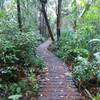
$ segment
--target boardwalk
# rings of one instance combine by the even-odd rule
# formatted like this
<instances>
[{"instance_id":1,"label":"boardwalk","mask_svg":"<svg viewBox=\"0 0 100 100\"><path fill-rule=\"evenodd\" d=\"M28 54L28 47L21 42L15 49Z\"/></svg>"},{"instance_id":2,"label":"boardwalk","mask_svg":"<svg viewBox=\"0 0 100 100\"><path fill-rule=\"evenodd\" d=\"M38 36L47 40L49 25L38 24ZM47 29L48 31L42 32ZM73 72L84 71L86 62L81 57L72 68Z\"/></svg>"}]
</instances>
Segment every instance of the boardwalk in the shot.
<instances>
[{"instance_id":1,"label":"boardwalk","mask_svg":"<svg viewBox=\"0 0 100 100\"><path fill-rule=\"evenodd\" d=\"M38 100L82 100L80 94L74 84L74 82L73 82L71 73L69 72L66 65L57 57L53 54L47 49L49 45L52 42L49 40L39 46L37 49L37 51L38 55L42 57L46 66L48 66L45 69L45 74L43 74L41 75L40 84L39 92L38 96Z\"/></svg>"}]
</instances>

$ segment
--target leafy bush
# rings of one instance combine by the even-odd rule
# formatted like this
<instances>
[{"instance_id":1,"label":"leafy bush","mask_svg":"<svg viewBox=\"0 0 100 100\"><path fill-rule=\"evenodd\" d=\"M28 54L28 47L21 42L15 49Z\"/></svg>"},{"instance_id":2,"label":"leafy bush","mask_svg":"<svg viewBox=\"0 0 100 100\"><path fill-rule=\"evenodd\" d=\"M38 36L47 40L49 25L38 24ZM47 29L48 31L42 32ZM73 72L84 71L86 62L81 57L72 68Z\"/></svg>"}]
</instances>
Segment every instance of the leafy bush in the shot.
<instances>
[{"instance_id":1,"label":"leafy bush","mask_svg":"<svg viewBox=\"0 0 100 100\"><path fill-rule=\"evenodd\" d=\"M77 80L78 79L80 81L87 81L91 80L95 75L96 77L96 67L89 62L88 63L88 59L80 57L78 57L77 61L77 65L75 66L73 70L73 74Z\"/></svg>"},{"instance_id":2,"label":"leafy bush","mask_svg":"<svg viewBox=\"0 0 100 100\"><path fill-rule=\"evenodd\" d=\"M11 81L9 82L13 81L13 82L18 80L18 72L17 68L13 67L10 66L10 67L1 68L0 71L0 77L1 77L3 81Z\"/></svg>"},{"instance_id":3,"label":"leafy bush","mask_svg":"<svg viewBox=\"0 0 100 100\"><path fill-rule=\"evenodd\" d=\"M38 86L36 78L34 74L33 74L29 76L28 77L26 80L22 80L18 82L14 83L16 82L12 83L8 83L10 84L2 82L0 84L0 97L2 97L2 99L5 98L4 100L8 100L6 99L11 95L16 95L20 94L25 97L25 93L26 93L30 91L33 96L36 96L37 92Z\"/></svg>"},{"instance_id":4,"label":"leafy bush","mask_svg":"<svg viewBox=\"0 0 100 100\"><path fill-rule=\"evenodd\" d=\"M38 56L37 55L35 59L34 57L34 65L37 65L35 66L39 68L39 70L42 70L45 65L44 66L43 59Z\"/></svg>"},{"instance_id":5,"label":"leafy bush","mask_svg":"<svg viewBox=\"0 0 100 100\"><path fill-rule=\"evenodd\" d=\"M98 37L99 36L96 32L95 26L90 24L84 25L86 24L79 24L77 31L75 33L70 31L69 31L62 33L60 44L59 50L57 51L57 55L63 59L67 60L67 59L71 60L77 57L77 56L81 56L87 58L91 55L92 51L91 53L90 47L90 43L89 41L93 39ZM97 44L95 45L99 48L100 46L98 46Z\"/></svg>"},{"instance_id":6,"label":"leafy bush","mask_svg":"<svg viewBox=\"0 0 100 100\"><path fill-rule=\"evenodd\" d=\"M58 55L63 58L66 56L67 52L68 51L76 47L75 46L74 43L75 45L75 40L74 33L70 32L65 32L67 33L62 33L60 44L60 47L58 51L57 50L57 55Z\"/></svg>"},{"instance_id":7,"label":"leafy bush","mask_svg":"<svg viewBox=\"0 0 100 100\"><path fill-rule=\"evenodd\" d=\"M98 84L100 83L100 63L98 63L98 60L94 60L91 62L88 61L88 58L84 58L79 56L78 58L77 56L76 62L73 68L73 73L74 77L80 81L82 81L88 83L90 80L90 82L94 82Z\"/></svg>"},{"instance_id":8,"label":"leafy bush","mask_svg":"<svg viewBox=\"0 0 100 100\"><path fill-rule=\"evenodd\" d=\"M15 78L17 80L19 78L18 73L18 71L20 75L20 71L16 68L19 67L17 68L21 67L23 68L26 67L24 68L28 67L26 68L33 66L34 69L39 69L39 70L43 68L44 65L42 64L43 62L38 56L37 58L36 52L36 48L43 40L41 36L32 32L25 33L21 33L19 32L15 34L0 34L0 66L2 69L1 68L0 73L3 79L7 81L13 80L16 75L17 78ZM10 67L11 65L11 69ZM5 73L2 73L3 72Z\"/></svg>"},{"instance_id":9,"label":"leafy bush","mask_svg":"<svg viewBox=\"0 0 100 100\"><path fill-rule=\"evenodd\" d=\"M29 33L21 33L15 34L15 35L11 37L12 43L13 41L16 47L17 53L16 51L16 56L21 59L19 60L27 64L30 63L32 64L34 56L36 55L35 51L37 46L40 44L38 43L41 43L42 38L39 37L41 36L34 34L36 33L27 32Z\"/></svg>"},{"instance_id":10,"label":"leafy bush","mask_svg":"<svg viewBox=\"0 0 100 100\"><path fill-rule=\"evenodd\" d=\"M58 55L64 59L67 64L70 64L68 63L72 64L74 63L73 71L73 75L79 80L88 81L94 77L94 76L96 77L100 76L99 75L97 64L92 63L88 61L91 52L90 49L89 41L90 41L95 37L96 37L98 36L94 34L95 32L94 33L95 28L94 30L91 25L91 27L85 26L87 27L82 26L84 27L80 29L76 32L78 33L73 33L69 32L65 33L62 33L62 35L60 43L60 47L58 51L57 52ZM82 58L80 62L78 58L77 60L77 57L81 57ZM98 47L96 43L96 45L99 49L99 45ZM98 75L97 73L98 71Z\"/></svg>"},{"instance_id":11,"label":"leafy bush","mask_svg":"<svg viewBox=\"0 0 100 100\"><path fill-rule=\"evenodd\" d=\"M85 37L81 35L69 32L67 33L62 33L62 35L60 43L60 47L58 51L57 50L57 55L58 55L64 59L72 57L73 58L74 58L80 55L80 56L85 57L89 57L88 44L87 38L85 39L84 40ZM86 42L87 40L87 44Z\"/></svg>"},{"instance_id":12,"label":"leafy bush","mask_svg":"<svg viewBox=\"0 0 100 100\"><path fill-rule=\"evenodd\" d=\"M15 47L13 43L6 39L7 38L3 36L3 38L1 34L1 36L0 41L0 63L8 63L6 62L12 63L18 59L15 54Z\"/></svg>"},{"instance_id":13,"label":"leafy bush","mask_svg":"<svg viewBox=\"0 0 100 100\"><path fill-rule=\"evenodd\" d=\"M29 32L30 33L18 33L14 35L12 34L8 34L8 36L0 34L1 35L0 42L0 48L1 46L0 51L0 61L4 63L19 63L28 64L32 64L34 62L33 59L34 58L35 58L34 56L36 55L35 50L38 44L41 42L42 38L39 38L42 36L37 37L39 36L37 36L33 33Z\"/></svg>"}]
</instances>

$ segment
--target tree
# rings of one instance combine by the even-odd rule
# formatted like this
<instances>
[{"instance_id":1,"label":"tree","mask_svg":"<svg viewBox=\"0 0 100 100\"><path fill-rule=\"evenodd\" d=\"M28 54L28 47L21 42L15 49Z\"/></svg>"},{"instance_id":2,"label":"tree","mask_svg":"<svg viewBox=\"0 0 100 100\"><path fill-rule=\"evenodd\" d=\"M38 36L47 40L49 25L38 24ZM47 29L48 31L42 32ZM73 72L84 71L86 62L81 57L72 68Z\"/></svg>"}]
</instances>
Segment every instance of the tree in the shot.
<instances>
[{"instance_id":1,"label":"tree","mask_svg":"<svg viewBox=\"0 0 100 100\"><path fill-rule=\"evenodd\" d=\"M76 0L74 0L73 3L74 9L73 7L74 11L73 9L74 17L74 25L73 26L74 32L76 32L77 22L77 4Z\"/></svg>"},{"instance_id":2,"label":"tree","mask_svg":"<svg viewBox=\"0 0 100 100\"><path fill-rule=\"evenodd\" d=\"M0 0L0 9L3 9L4 0Z\"/></svg>"},{"instance_id":3,"label":"tree","mask_svg":"<svg viewBox=\"0 0 100 100\"><path fill-rule=\"evenodd\" d=\"M17 14L19 27L19 28L22 33L22 26L21 15L20 2L20 0L17 0Z\"/></svg>"},{"instance_id":4,"label":"tree","mask_svg":"<svg viewBox=\"0 0 100 100\"><path fill-rule=\"evenodd\" d=\"M61 8L62 0L58 0L58 5L57 18L57 40L59 44L60 35L62 33L60 32L61 22Z\"/></svg>"},{"instance_id":5,"label":"tree","mask_svg":"<svg viewBox=\"0 0 100 100\"><path fill-rule=\"evenodd\" d=\"M40 1L42 5L42 9L41 10L44 16L45 20L48 30L50 36L52 41L54 41L54 39L51 29L47 16L47 14L45 9L45 5L47 2L47 0L40 0Z\"/></svg>"},{"instance_id":6,"label":"tree","mask_svg":"<svg viewBox=\"0 0 100 100\"><path fill-rule=\"evenodd\" d=\"M39 27L40 31L40 34L44 35L45 37L46 33L46 26L44 17L41 11L40 12L40 18L39 16L40 23Z\"/></svg>"}]
</instances>

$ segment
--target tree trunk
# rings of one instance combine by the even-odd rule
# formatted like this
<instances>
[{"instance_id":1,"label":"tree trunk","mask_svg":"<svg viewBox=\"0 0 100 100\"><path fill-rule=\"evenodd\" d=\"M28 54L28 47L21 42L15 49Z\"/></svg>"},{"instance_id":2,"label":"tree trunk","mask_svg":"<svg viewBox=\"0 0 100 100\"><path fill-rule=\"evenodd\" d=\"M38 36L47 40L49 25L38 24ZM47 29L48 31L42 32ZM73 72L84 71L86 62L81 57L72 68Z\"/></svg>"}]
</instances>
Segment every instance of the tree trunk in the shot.
<instances>
[{"instance_id":1,"label":"tree trunk","mask_svg":"<svg viewBox=\"0 0 100 100\"><path fill-rule=\"evenodd\" d=\"M42 4L42 12L44 16L46 24L47 24L48 31L52 41L54 41L54 39L51 29L47 16L45 9L45 4Z\"/></svg>"},{"instance_id":2,"label":"tree trunk","mask_svg":"<svg viewBox=\"0 0 100 100\"><path fill-rule=\"evenodd\" d=\"M22 33L22 26L21 13L20 4L20 0L17 0L17 11L18 23L19 29Z\"/></svg>"},{"instance_id":3,"label":"tree trunk","mask_svg":"<svg viewBox=\"0 0 100 100\"><path fill-rule=\"evenodd\" d=\"M43 34L41 35L46 36L46 26L44 17L41 11L40 13L40 26L39 24L40 28L40 34Z\"/></svg>"},{"instance_id":4,"label":"tree trunk","mask_svg":"<svg viewBox=\"0 0 100 100\"><path fill-rule=\"evenodd\" d=\"M2 11L3 8L4 0L0 0L0 8Z\"/></svg>"},{"instance_id":5,"label":"tree trunk","mask_svg":"<svg viewBox=\"0 0 100 100\"><path fill-rule=\"evenodd\" d=\"M76 32L77 22L77 4L76 0L74 0L73 4L74 2L74 25L73 26L74 32Z\"/></svg>"},{"instance_id":6,"label":"tree trunk","mask_svg":"<svg viewBox=\"0 0 100 100\"><path fill-rule=\"evenodd\" d=\"M57 39L58 43L59 43L61 32L60 33L61 29L60 31L61 23L61 8L62 0L58 0L58 5L57 18Z\"/></svg>"},{"instance_id":7,"label":"tree trunk","mask_svg":"<svg viewBox=\"0 0 100 100\"><path fill-rule=\"evenodd\" d=\"M41 28L42 24L42 21L41 16L42 18L41 12L40 10L40 15L39 19L40 23L39 24L39 30L41 35L42 33L42 26Z\"/></svg>"}]
</instances>

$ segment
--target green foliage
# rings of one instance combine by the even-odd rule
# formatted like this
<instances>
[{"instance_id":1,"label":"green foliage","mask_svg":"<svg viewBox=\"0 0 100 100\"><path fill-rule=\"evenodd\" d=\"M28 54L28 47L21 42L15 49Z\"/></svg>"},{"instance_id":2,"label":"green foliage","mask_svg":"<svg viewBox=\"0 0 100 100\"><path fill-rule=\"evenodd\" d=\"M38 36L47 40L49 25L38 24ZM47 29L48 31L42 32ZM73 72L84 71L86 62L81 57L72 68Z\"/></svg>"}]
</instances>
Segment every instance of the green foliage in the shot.
<instances>
[{"instance_id":1,"label":"green foliage","mask_svg":"<svg viewBox=\"0 0 100 100\"><path fill-rule=\"evenodd\" d=\"M73 66L73 73L74 77L80 81L83 81L88 82L88 81L93 79L95 76L95 80L97 78L99 82L99 77L100 63L99 66L97 62L100 62L100 60L97 60L96 58L96 62L93 58L91 63L88 61L92 58L89 56L93 55L94 52L91 52L91 50L96 52L100 51L99 46L100 48L99 38L99 34L97 32L95 25L93 25L89 23L87 25L84 23L80 23L78 27L76 32L75 33L68 31L64 33L62 33L60 44L59 50L57 51L57 55L61 57L67 64L72 64Z\"/></svg>"},{"instance_id":2,"label":"green foliage","mask_svg":"<svg viewBox=\"0 0 100 100\"><path fill-rule=\"evenodd\" d=\"M44 40L40 34L38 34L37 27L37 8L35 8L36 4L36 1L21 0L21 9L22 17L21 15L22 24L22 28L23 32L19 32L18 26L16 6L16 0L7 1L1 0L5 2L3 2L0 1L0 98L5 99L3 100L8 100L7 96L11 96L8 98L16 99L14 98L19 98L19 96L18 94L24 95L27 91L31 91L33 95L36 95L38 86L37 84L36 77L35 78L36 73L30 73L30 69L32 66L32 69L37 69L41 70L44 67L43 62L41 58L37 57L36 53L36 49L39 44L44 41ZM24 75L25 80L22 80L21 74L23 76L23 74L27 75L25 77ZM1 8L1 4L2 3L2 10Z\"/></svg>"},{"instance_id":3,"label":"green foliage","mask_svg":"<svg viewBox=\"0 0 100 100\"><path fill-rule=\"evenodd\" d=\"M100 94L98 92L97 95L93 97L93 100L100 100Z\"/></svg>"},{"instance_id":4,"label":"green foliage","mask_svg":"<svg viewBox=\"0 0 100 100\"><path fill-rule=\"evenodd\" d=\"M89 48L93 53L100 52L100 39L98 38L94 39L93 39L89 41Z\"/></svg>"},{"instance_id":5,"label":"green foliage","mask_svg":"<svg viewBox=\"0 0 100 100\"><path fill-rule=\"evenodd\" d=\"M8 83L10 84L2 82L0 84L0 94L1 92L4 96L8 97L6 96L12 95L16 95L21 94L22 96L29 91L31 92L33 96L35 96L37 92L38 86L36 78L34 74L33 73L31 74L26 78L28 79L22 80L21 81L14 83L16 82L12 83Z\"/></svg>"},{"instance_id":6,"label":"green foliage","mask_svg":"<svg viewBox=\"0 0 100 100\"><path fill-rule=\"evenodd\" d=\"M7 34L0 34L1 38L0 39L0 48L1 46L0 51L0 61L3 63L11 63L9 64L14 63L18 63L29 64L33 65L32 64L35 62L33 61L36 55L35 51L37 46L41 43L42 39L43 38L39 38L42 36L37 35L34 33L29 32L27 33L20 33L5 35Z\"/></svg>"},{"instance_id":7,"label":"green foliage","mask_svg":"<svg viewBox=\"0 0 100 100\"><path fill-rule=\"evenodd\" d=\"M25 71L24 67L26 68L25 66L29 67L33 67L35 70L37 69L41 70L44 67L42 59L41 59L37 56L35 50L36 52L36 48L43 40L41 36L32 32L24 33L19 33L19 32L15 34L7 34L9 35L4 34L0 34L0 67L3 67L0 70L0 75L3 81L10 82L14 81L14 82L19 80L19 74L21 74L23 72L25 73ZM19 67L22 67L21 71L23 71L21 73Z\"/></svg>"},{"instance_id":8,"label":"green foliage","mask_svg":"<svg viewBox=\"0 0 100 100\"><path fill-rule=\"evenodd\" d=\"M96 59L96 63L92 63L88 61L92 52L91 53L91 49L96 49L96 51L99 51L97 50L100 46L99 47L99 42L95 40L100 40L98 39L94 39L92 38L97 38L98 36L98 34L95 34L95 28L94 28L91 26L84 26L83 24L79 30L78 29L76 33L69 32L65 33L62 33L61 41L60 42L60 47L58 51L57 50L57 54L65 60L67 64L74 64L73 69L73 74L75 78L81 81L87 81L91 80L94 76L99 80L99 65L95 64L99 61L97 60ZM97 58L99 59L98 56Z\"/></svg>"},{"instance_id":9,"label":"green foliage","mask_svg":"<svg viewBox=\"0 0 100 100\"><path fill-rule=\"evenodd\" d=\"M8 99L17 100L19 100L20 97L21 99L22 95L12 95L8 97Z\"/></svg>"},{"instance_id":10,"label":"green foliage","mask_svg":"<svg viewBox=\"0 0 100 100\"><path fill-rule=\"evenodd\" d=\"M76 32L75 33L67 30L67 32L62 33L60 44L60 47L58 51L57 52L58 55L64 59L64 58L67 59L65 58L70 58L70 55L75 58L75 57L80 56L85 57L85 58L89 57L90 53L90 45L89 41L91 40L99 37L99 34L98 34L94 25L88 24L86 25L85 23L81 24L83 23L80 24L77 26L78 28ZM98 46L97 44L95 45L99 48L100 46ZM93 48L93 45L92 46ZM76 55L73 55L74 54Z\"/></svg>"},{"instance_id":11,"label":"green foliage","mask_svg":"<svg viewBox=\"0 0 100 100\"><path fill-rule=\"evenodd\" d=\"M0 77L1 77L3 81L11 81L9 82L13 81L17 81L18 77L18 72L17 68L13 67L10 66L10 67L1 68L0 71Z\"/></svg>"},{"instance_id":12,"label":"green foliage","mask_svg":"<svg viewBox=\"0 0 100 100\"><path fill-rule=\"evenodd\" d=\"M98 82L100 82L100 68L99 68L96 73L97 75Z\"/></svg>"},{"instance_id":13,"label":"green foliage","mask_svg":"<svg viewBox=\"0 0 100 100\"><path fill-rule=\"evenodd\" d=\"M86 32L86 34L82 33L81 34L81 35L77 33L77 34L70 32L66 32L68 33L62 33L62 35L60 43L60 47L57 53L58 53L58 56L59 54L62 58L66 58L67 55L69 58L70 53L72 53L76 54L75 55L76 58L78 54L79 55L83 57L88 57L89 55L88 47L89 35L88 36ZM72 54L70 55L74 56Z\"/></svg>"},{"instance_id":14,"label":"green foliage","mask_svg":"<svg viewBox=\"0 0 100 100\"><path fill-rule=\"evenodd\" d=\"M5 12L6 11L2 10L0 12L0 19L4 17L5 16Z\"/></svg>"},{"instance_id":15,"label":"green foliage","mask_svg":"<svg viewBox=\"0 0 100 100\"><path fill-rule=\"evenodd\" d=\"M77 63L75 67L74 65L73 73L76 79L78 79L80 81L88 81L92 79L96 74L96 67L89 62L88 63L88 59L80 57L77 58Z\"/></svg>"},{"instance_id":16,"label":"green foliage","mask_svg":"<svg viewBox=\"0 0 100 100\"><path fill-rule=\"evenodd\" d=\"M12 62L13 64L14 60L17 60L17 58L14 53L15 49L15 46L12 44L14 43L12 43L6 39L6 37L2 35L0 35L1 36L0 41L0 48L1 46L0 51L0 61L3 63Z\"/></svg>"},{"instance_id":17,"label":"green foliage","mask_svg":"<svg viewBox=\"0 0 100 100\"><path fill-rule=\"evenodd\" d=\"M95 63L97 67L97 71L96 71L98 82L100 82L100 52L98 52L94 54L95 58Z\"/></svg>"},{"instance_id":18,"label":"green foliage","mask_svg":"<svg viewBox=\"0 0 100 100\"><path fill-rule=\"evenodd\" d=\"M34 65L35 65L40 69L38 70L42 70L45 66L43 62L43 59L38 56L36 56L36 58L34 60Z\"/></svg>"},{"instance_id":19,"label":"green foliage","mask_svg":"<svg viewBox=\"0 0 100 100\"><path fill-rule=\"evenodd\" d=\"M74 39L74 33L71 33L71 32L62 33L62 36L61 36L60 47L57 53L60 57L64 58L66 56L68 50L71 50L71 48L74 48L75 45L73 43L74 43L74 40L76 40ZM73 40L73 41L70 41ZM73 45L72 45L73 44Z\"/></svg>"},{"instance_id":20,"label":"green foliage","mask_svg":"<svg viewBox=\"0 0 100 100\"><path fill-rule=\"evenodd\" d=\"M40 40L39 39L35 34L30 32L31 33L27 32L29 33L19 33L14 35L16 36L12 37L10 38L12 38L12 42L15 42L16 50L17 50L16 55L19 59L20 57L20 60L18 60L27 64L29 63L32 64L33 63L33 59L36 53L35 52L37 45L42 41Z\"/></svg>"}]
</instances>

